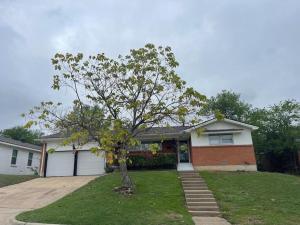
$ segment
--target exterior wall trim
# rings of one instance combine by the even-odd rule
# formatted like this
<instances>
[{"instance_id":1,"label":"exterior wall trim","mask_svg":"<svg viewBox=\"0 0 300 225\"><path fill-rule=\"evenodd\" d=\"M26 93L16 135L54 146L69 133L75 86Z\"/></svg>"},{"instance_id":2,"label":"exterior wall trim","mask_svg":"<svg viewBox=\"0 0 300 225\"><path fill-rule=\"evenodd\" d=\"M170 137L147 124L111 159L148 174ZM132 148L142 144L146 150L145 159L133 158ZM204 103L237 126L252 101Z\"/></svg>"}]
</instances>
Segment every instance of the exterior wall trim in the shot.
<instances>
[{"instance_id":1,"label":"exterior wall trim","mask_svg":"<svg viewBox=\"0 0 300 225\"><path fill-rule=\"evenodd\" d=\"M255 165L214 165L210 166L195 166L193 167L197 170L204 171L257 171L257 166Z\"/></svg>"},{"instance_id":2,"label":"exterior wall trim","mask_svg":"<svg viewBox=\"0 0 300 225\"><path fill-rule=\"evenodd\" d=\"M236 145L232 144L226 145L222 144L224 145L215 145L199 146L192 146L192 148L223 148L234 147L232 148L239 147L252 147L254 146L250 144L240 145Z\"/></svg>"},{"instance_id":3,"label":"exterior wall trim","mask_svg":"<svg viewBox=\"0 0 300 225\"><path fill-rule=\"evenodd\" d=\"M24 150L28 150L38 152L40 152L40 150L36 149L23 146L9 143L0 141L0 145L1 144L14 147Z\"/></svg>"}]
</instances>

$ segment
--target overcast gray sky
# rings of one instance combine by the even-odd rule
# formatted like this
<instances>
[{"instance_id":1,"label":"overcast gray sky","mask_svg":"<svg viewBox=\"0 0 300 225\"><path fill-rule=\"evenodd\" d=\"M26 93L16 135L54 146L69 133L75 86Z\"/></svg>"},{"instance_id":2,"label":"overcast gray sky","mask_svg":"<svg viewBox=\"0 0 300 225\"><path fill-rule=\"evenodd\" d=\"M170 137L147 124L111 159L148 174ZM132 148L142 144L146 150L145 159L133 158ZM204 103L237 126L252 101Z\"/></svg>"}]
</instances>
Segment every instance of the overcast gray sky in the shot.
<instances>
[{"instance_id":1,"label":"overcast gray sky","mask_svg":"<svg viewBox=\"0 0 300 225\"><path fill-rule=\"evenodd\" d=\"M50 59L57 52L66 52L92 54L103 51L112 57L127 53L129 49L140 47L149 42L158 45L168 45L172 47L180 63L179 72L182 77L199 91L209 96L214 95L224 89L228 89L241 93L243 99L258 107L272 104L285 99L300 99L300 65L299 61L300 45L300 0L224 0L192 1L184 0L118 1L65 1L61 0L55 1L11 1L0 0L0 118L0 129L22 124L21 114L43 100L65 99L65 93L55 93L50 89L53 72Z\"/></svg>"}]
</instances>

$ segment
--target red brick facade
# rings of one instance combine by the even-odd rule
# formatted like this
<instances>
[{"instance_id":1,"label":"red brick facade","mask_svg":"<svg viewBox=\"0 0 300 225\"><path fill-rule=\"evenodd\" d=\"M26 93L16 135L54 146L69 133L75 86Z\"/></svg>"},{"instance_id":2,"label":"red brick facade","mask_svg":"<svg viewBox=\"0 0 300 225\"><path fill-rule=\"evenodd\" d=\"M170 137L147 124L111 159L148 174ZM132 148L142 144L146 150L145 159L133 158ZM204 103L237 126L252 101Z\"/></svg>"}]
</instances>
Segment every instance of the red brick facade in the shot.
<instances>
[{"instance_id":1,"label":"red brick facade","mask_svg":"<svg viewBox=\"0 0 300 225\"><path fill-rule=\"evenodd\" d=\"M253 145L231 145L229 146L206 146L192 147L191 152L191 158L193 166L206 166L219 165L223 166L228 165L255 165L256 162Z\"/></svg>"}]
</instances>

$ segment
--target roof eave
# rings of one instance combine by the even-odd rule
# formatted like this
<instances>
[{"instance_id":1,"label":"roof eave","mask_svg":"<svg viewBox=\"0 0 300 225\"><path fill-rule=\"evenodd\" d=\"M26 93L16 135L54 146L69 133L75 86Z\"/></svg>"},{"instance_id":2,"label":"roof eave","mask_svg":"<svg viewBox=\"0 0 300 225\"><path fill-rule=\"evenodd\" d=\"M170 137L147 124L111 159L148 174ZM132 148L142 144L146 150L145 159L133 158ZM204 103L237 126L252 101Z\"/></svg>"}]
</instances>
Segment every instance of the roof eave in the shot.
<instances>
[{"instance_id":1,"label":"roof eave","mask_svg":"<svg viewBox=\"0 0 300 225\"><path fill-rule=\"evenodd\" d=\"M15 147L28 150L40 152L41 150L42 149L37 149L24 146L19 145L6 142L0 141L0 144L2 144Z\"/></svg>"},{"instance_id":2,"label":"roof eave","mask_svg":"<svg viewBox=\"0 0 300 225\"><path fill-rule=\"evenodd\" d=\"M188 129L184 130L184 132L190 132L196 129L201 127L205 127L205 126L218 121L223 121L237 125L248 128L249 129L252 131L255 130L257 130L259 127L252 125L236 121L228 119L224 118L226 119L219 120L215 118L213 119L212 119L208 121L206 121L198 125Z\"/></svg>"}]
</instances>

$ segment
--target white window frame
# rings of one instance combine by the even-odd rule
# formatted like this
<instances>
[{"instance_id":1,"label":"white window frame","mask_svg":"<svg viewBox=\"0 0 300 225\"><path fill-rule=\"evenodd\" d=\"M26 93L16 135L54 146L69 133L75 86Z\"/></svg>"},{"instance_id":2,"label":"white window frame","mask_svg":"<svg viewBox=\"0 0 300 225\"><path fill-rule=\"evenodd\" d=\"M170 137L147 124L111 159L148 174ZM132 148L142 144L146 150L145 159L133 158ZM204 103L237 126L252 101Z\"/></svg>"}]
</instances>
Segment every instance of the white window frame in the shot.
<instances>
[{"instance_id":1,"label":"white window frame","mask_svg":"<svg viewBox=\"0 0 300 225\"><path fill-rule=\"evenodd\" d=\"M29 152L28 157L27 163L27 167L32 167L33 157L34 153L33 152Z\"/></svg>"},{"instance_id":2,"label":"white window frame","mask_svg":"<svg viewBox=\"0 0 300 225\"><path fill-rule=\"evenodd\" d=\"M213 134L209 135L209 141L210 145L232 145L234 144L233 135L234 134ZM227 136L231 136L231 139L229 138L230 139L226 138L228 139L224 138ZM227 140L232 140L229 142L225 141Z\"/></svg>"},{"instance_id":3,"label":"white window frame","mask_svg":"<svg viewBox=\"0 0 300 225\"><path fill-rule=\"evenodd\" d=\"M11 159L11 165L14 166L18 163L17 162L18 150L17 149L13 149ZM14 159L14 164L13 162Z\"/></svg>"}]
</instances>

